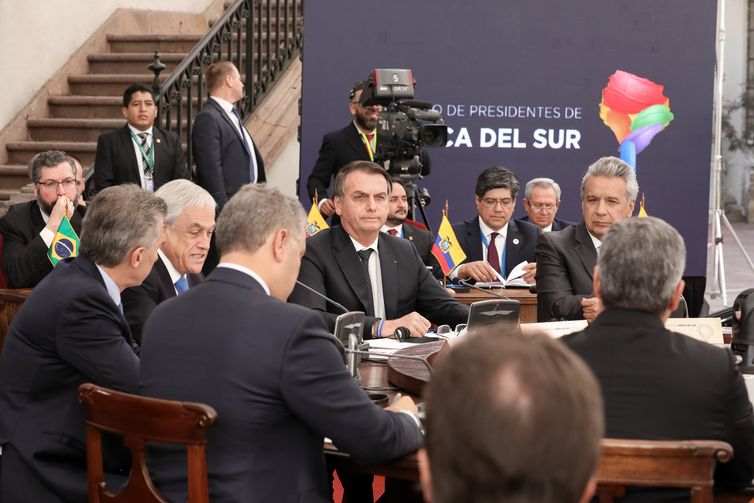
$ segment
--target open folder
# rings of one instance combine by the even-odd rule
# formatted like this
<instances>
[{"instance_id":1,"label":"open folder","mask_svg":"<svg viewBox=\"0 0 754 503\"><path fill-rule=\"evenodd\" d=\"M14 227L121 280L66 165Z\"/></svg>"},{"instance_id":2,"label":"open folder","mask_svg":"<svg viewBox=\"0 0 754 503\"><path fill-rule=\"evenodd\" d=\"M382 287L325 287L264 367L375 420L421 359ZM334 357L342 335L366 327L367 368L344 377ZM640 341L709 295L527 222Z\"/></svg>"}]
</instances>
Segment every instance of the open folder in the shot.
<instances>
[{"instance_id":1,"label":"open folder","mask_svg":"<svg viewBox=\"0 0 754 503\"><path fill-rule=\"evenodd\" d=\"M527 261L523 261L515 266L513 270L508 275L507 279L503 277L497 272L498 280L493 282L477 282L476 286L483 288L529 288L531 285L527 283L522 279L525 272L524 268L528 263Z\"/></svg>"}]
</instances>

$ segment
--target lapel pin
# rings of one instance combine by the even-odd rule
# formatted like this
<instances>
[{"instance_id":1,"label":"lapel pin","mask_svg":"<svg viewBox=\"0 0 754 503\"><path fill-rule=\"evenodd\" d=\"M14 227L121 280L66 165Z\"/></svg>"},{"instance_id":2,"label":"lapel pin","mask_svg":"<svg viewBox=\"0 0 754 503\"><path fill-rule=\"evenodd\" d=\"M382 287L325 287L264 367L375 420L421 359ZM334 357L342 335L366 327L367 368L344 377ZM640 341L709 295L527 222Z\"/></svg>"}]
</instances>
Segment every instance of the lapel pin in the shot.
<instances>
[{"instance_id":1,"label":"lapel pin","mask_svg":"<svg viewBox=\"0 0 754 503\"><path fill-rule=\"evenodd\" d=\"M161 142L160 138L156 138L158 139L155 139L156 143L160 144L159 143Z\"/></svg>"},{"instance_id":2,"label":"lapel pin","mask_svg":"<svg viewBox=\"0 0 754 503\"><path fill-rule=\"evenodd\" d=\"M519 244L519 240L518 238L514 238L512 242L513 242L514 245L518 245Z\"/></svg>"},{"instance_id":3,"label":"lapel pin","mask_svg":"<svg viewBox=\"0 0 754 503\"><path fill-rule=\"evenodd\" d=\"M413 236L409 236L408 239L413 241Z\"/></svg>"}]
</instances>

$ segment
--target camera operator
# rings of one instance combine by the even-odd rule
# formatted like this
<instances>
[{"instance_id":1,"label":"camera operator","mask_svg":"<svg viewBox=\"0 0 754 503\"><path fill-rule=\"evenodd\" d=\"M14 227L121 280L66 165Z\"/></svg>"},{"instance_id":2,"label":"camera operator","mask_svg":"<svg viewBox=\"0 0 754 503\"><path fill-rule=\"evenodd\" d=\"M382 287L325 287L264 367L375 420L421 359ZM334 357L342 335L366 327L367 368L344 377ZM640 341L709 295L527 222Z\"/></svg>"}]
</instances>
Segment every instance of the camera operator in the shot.
<instances>
[{"instance_id":1,"label":"camera operator","mask_svg":"<svg viewBox=\"0 0 754 503\"><path fill-rule=\"evenodd\" d=\"M381 105L363 106L360 102L362 92L368 85L368 81L358 81L349 94L349 110L354 120L342 129L330 132L324 135L316 163L307 181L307 188L310 199L314 200L315 188L319 197L319 208L322 215L326 217L334 215L335 209L333 202L329 197L329 188L332 180L342 167L354 160L374 161L378 146L377 128L379 115L383 108ZM425 154L422 155L423 166L421 174L426 176L430 170L429 160Z\"/></svg>"}]
</instances>

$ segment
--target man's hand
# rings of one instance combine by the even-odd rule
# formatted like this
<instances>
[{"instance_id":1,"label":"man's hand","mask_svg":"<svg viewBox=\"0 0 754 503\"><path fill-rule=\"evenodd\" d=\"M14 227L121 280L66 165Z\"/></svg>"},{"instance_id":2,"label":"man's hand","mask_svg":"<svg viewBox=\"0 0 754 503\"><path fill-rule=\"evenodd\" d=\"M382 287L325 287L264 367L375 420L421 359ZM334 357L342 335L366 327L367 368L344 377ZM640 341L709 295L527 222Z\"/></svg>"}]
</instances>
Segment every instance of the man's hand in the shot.
<instances>
[{"instance_id":1,"label":"man's hand","mask_svg":"<svg viewBox=\"0 0 754 503\"><path fill-rule=\"evenodd\" d=\"M603 308L602 304L599 298L595 297L590 298L585 298L581 299L581 303L584 317L589 324L602 312Z\"/></svg>"},{"instance_id":2,"label":"man's hand","mask_svg":"<svg viewBox=\"0 0 754 503\"><path fill-rule=\"evenodd\" d=\"M471 278L478 282L491 282L499 280L497 273L494 270L486 261L476 261L475 262L471 262L460 265L457 269L457 277L463 279Z\"/></svg>"},{"instance_id":3,"label":"man's hand","mask_svg":"<svg viewBox=\"0 0 754 503\"><path fill-rule=\"evenodd\" d=\"M529 284L535 284L536 266L536 262L531 262L533 263L529 263L522 268L526 271L522 277L525 282Z\"/></svg>"},{"instance_id":4,"label":"man's hand","mask_svg":"<svg viewBox=\"0 0 754 503\"><path fill-rule=\"evenodd\" d=\"M320 212L323 216L332 216L335 212L335 206L331 199L324 199L321 204L319 208Z\"/></svg>"},{"instance_id":5,"label":"man's hand","mask_svg":"<svg viewBox=\"0 0 754 503\"><path fill-rule=\"evenodd\" d=\"M407 396L403 396L396 400L388 406L387 405L386 410L394 412L402 411L406 411L410 412L415 415L418 415L418 409L413 399Z\"/></svg>"},{"instance_id":6,"label":"man's hand","mask_svg":"<svg viewBox=\"0 0 754 503\"><path fill-rule=\"evenodd\" d=\"M56 233L65 215L70 219L73 216L74 208L73 204L69 198L63 195L59 197L51 212L46 228L47 228Z\"/></svg>"},{"instance_id":7,"label":"man's hand","mask_svg":"<svg viewBox=\"0 0 754 503\"><path fill-rule=\"evenodd\" d=\"M382 327L382 337L394 337L395 330L400 327L404 327L409 329L411 333L410 336L417 337L424 337L432 324L427 319L415 312L412 312L398 319L392 320L385 320Z\"/></svg>"}]
</instances>

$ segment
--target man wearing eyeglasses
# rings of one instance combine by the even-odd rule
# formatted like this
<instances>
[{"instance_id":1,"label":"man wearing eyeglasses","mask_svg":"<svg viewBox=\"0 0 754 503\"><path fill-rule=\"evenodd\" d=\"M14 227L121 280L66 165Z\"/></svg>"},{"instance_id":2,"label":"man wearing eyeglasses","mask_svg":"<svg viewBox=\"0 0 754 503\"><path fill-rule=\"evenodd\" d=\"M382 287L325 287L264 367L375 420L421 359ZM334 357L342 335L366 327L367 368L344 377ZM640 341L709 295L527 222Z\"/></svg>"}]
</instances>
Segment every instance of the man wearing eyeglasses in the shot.
<instances>
[{"instance_id":1,"label":"man wearing eyeglasses","mask_svg":"<svg viewBox=\"0 0 754 503\"><path fill-rule=\"evenodd\" d=\"M520 219L520 221L529 222L538 226L541 232L559 231L573 224L574 223L565 221L555 218L559 208L561 192L559 185L553 180L549 178L535 178L526 183L523 203L527 216Z\"/></svg>"},{"instance_id":2,"label":"man wearing eyeglasses","mask_svg":"<svg viewBox=\"0 0 754 503\"><path fill-rule=\"evenodd\" d=\"M34 184L35 200L12 205L6 214L0 221L0 233L3 237L2 250L2 262L3 272L10 288L30 288L35 286L54 268L47 255L49 248L64 216L68 217L75 231L79 234L85 208L79 205L80 194L76 180L76 162L64 152L51 150L39 154L32 159L29 166L29 175Z\"/></svg>"},{"instance_id":3,"label":"man wearing eyeglasses","mask_svg":"<svg viewBox=\"0 0 754 503\"><path fill-rule=\"evenodd\" d=\"M519 185L516 176L506 168L496 166L487 169L480 174L477 180L475 190L475 199L478 215L475 219L454 224L453 228L467 259L450 274L451 279L472 279L476 281L489 282L498 281L498 273L505 278L522 261L529 261L523 278L528 284L533 284L536 271L534 260L534 251L539 231L538 227L530 223L512 220Z\"/></svg>"}]
</instances>

